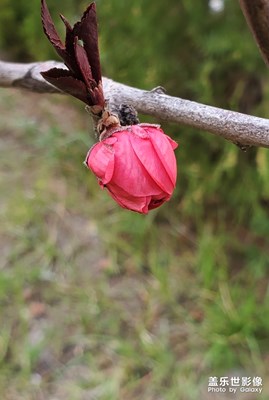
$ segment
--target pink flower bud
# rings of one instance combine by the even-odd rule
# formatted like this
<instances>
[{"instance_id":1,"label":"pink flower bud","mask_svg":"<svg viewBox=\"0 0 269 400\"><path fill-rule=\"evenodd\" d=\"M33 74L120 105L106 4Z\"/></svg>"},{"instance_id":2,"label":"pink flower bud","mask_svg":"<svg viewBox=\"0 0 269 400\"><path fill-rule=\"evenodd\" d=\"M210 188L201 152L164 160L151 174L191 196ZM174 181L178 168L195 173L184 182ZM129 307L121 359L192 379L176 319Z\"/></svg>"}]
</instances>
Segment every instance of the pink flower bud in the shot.
<instances>
[{"instance_id":1,"label":"pink flower bud","mask_svg":"<svg viewBox=\"0 0 269 400\"><path fill-rule=\"evenodd\" d=\"M176 159L174 154L174 150L178 145L157 126L148 124L138 124L117 129L108 137L93 146L89 151L86 158L85 163L89 169L91 169L96 176L101 187L106 188L111 196L121 207L141 213L146 214L150 210L158 207L170 199L175 187L177 170Z\"/></svg>"}]
</instances>

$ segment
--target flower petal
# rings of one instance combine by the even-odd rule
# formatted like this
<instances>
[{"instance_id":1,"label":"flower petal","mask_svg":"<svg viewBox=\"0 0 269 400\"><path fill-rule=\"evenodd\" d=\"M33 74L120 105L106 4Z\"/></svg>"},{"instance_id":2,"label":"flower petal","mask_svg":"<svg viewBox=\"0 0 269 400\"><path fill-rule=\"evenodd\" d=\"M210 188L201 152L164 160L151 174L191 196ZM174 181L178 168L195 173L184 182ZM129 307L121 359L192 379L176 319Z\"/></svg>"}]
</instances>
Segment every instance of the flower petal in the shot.
<instances>
[{"instance_id":1,"label":"flower petal","mask_svg":"<svg viewBox=\"0 0 269 400\"><path fill-rule=\"evenodd\" d=\"M133 126L132 133L133 131L133 137L131 141L134 151L140 161L144 166L150 176L154 180L161 190L171 195L174 189L175 182L171 178L170 170L169 173L163 164L167 162L167 158L174 164L175 158L173 150L170 144L167 140L164 134L160 132L155 127L156 135L156 139L158 135L159 137L159 145L166 146L167 150L165 154L161 154L155 150L156 147L154 141L155 139L151 139L150 134L148 139L142 139L136 135L137 127ZM163 160L164 156L166 159Z\"/></svg>"},{"instance_id":2,"label":"flower petal","mask_svg":"<svg viewBox=\"0 0 269 400\"><path fill-rule=\"evenodd\" d=\"M145 129L150 136L152 143L157 154L168 174L174 186L175 186L177 174L177 167L176 158L174 154L174 150L178 147L178 144L167 135L159 128L153 128L149 127L145 127Z\"/></svg>"},{"instance_id":3,"label":"flower petal","mask_svg":"<svg viewBox=\"0 0 269 400\"><path fill-rule=\"evenodd\" d=\"M151 201L151 196L147 196L135 197L131 195L126 192L121 188L114 184L110 184L106 186L111 197L123 208L138 212L138 213L147 214L149 210L149 205Z\"/></svg>"},{"instance_id":4,"label":"flower petal","mask_svg":"<svg viewBox=\"0 0 269 400\"><path fill-rule=\"evenodd\" d=\"M93 172L101 181L102 185L109 183L113 175L115 162L115 156L112 147L101 142L94 145L89 151L86 157L85 161L87 165Z\"/></svg>"},{"instance_id":5,"label":"flower petal","mask_svg":"<svg viewBox=\"0 0 269 400\"><path fill-rule=\"evenodd\" d=\"M151 210L157 208L163 204L164 202L168 201L171 197L171 195L164 196L163 194L159 196L156 196L152 197L151 201L149 205L149 210Z\"/></svg>"},{"instance_id":6,"label":"flower petal","mask_svg":"<svg viewBox=\"0 0 269 400\"><path fill-rule=\"evenodd\" d=\"M113 136L116 136L118 140L113 146L115 154L115 165L113 178L113 182L130 194L134 196L145 196L157 194L160 194L161 189L151 177L133 150L133 134L127 130L114 133ZM138 141L142 141L144 143L145 139L137 138Z\"/></svg>"}]
</instances>

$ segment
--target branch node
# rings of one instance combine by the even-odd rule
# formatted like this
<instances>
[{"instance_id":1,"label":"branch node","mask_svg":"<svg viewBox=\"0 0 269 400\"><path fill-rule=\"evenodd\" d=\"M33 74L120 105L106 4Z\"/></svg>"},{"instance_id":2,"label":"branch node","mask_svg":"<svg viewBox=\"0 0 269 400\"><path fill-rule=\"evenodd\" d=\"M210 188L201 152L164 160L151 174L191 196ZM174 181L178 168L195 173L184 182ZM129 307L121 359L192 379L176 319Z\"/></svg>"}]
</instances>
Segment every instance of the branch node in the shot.
<instances>
[{"instance_id":1,"label":"branch node","mask_svg":"<svg viewBox=\"0 0 269 400\"><path fill-rule=\"evenodd\" d=\"M234 142L234 143L241 151L246 152L251 148L254 146L252 146L247 144L243 144L239 142Z\"/></svg>"},{"instance_id":2,"label":"branch node","mask_svg":"<svg viewBox=\"0 0 269 400\"><path fill-rule=\"evenodd\" d=\"M167 92L165 88L161 86L158 86L156 87L151 90L150 89L150 93L162 94L166 94Z\"/></svg>"}]
</instances>

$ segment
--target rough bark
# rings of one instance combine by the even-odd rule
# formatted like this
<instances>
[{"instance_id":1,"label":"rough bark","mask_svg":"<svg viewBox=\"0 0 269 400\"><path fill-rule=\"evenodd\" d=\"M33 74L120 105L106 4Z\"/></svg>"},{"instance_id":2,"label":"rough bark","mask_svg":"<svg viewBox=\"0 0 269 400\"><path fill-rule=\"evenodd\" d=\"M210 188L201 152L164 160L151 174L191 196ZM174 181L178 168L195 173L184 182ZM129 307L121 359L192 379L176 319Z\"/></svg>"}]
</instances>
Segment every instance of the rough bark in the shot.
<instances>
[{"instance_id":1,"label":"rough bark","mask_svg":"<svg viewBox=\"0 0 269 400\"><path fill-rule=\"evenodd\" d=\"M215 134L233 142L243 147L249 145L254 146L269 147L269 120L222 109L167 95L158 90L146 91L115 82L107 78L103 78L103 83L105 95L109 102L112 108L119 104L126 103L134 106L137 111L144 114L151 115L159 119L190 126ZM46 62L23 64L0 62L0 87L9 87L22 88L41 93L60 93L60 91L45 81L40 74L40 72L55 67L59 67L63 68L63 64L52 61L46 61Z\"/></svg>"}]
</instances>

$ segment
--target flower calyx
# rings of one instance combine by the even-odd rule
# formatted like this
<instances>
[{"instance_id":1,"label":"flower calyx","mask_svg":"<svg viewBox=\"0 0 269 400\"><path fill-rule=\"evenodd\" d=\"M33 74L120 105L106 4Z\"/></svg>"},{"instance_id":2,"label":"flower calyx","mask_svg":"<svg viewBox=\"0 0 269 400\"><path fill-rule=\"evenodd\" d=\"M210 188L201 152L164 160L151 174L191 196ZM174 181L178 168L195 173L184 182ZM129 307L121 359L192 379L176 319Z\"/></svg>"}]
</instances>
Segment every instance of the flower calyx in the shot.
<instances>
[{"instance_id":1,"label":"flower calyx","mask_svg":"<svg viewBox=\"0 0 269 400\"><path fill-rule=\"evenodd\" d=\"M99 120L98 120L96 129L100 141L105 139L112 135L115 131L119 130L121 127L120 121L118 116L107 109L105 109L102 113L102 114Z\"/></svg>"}]
</instances>

